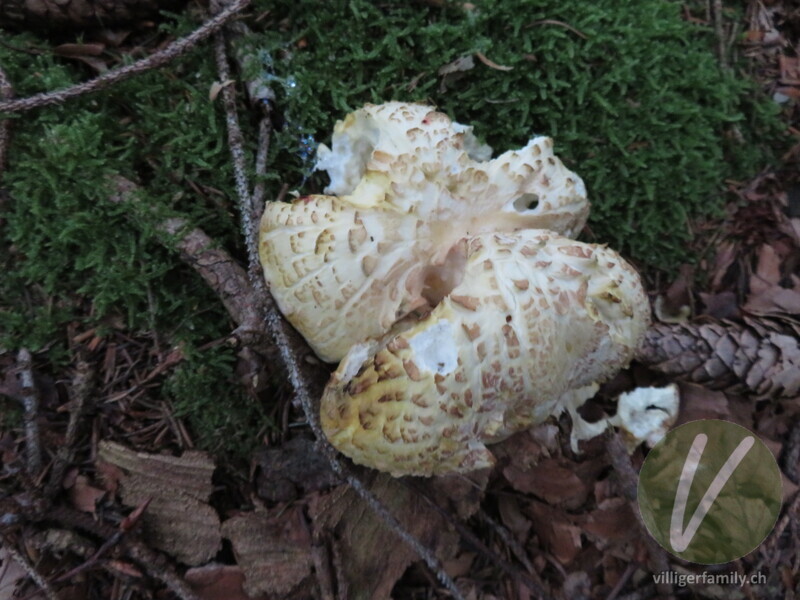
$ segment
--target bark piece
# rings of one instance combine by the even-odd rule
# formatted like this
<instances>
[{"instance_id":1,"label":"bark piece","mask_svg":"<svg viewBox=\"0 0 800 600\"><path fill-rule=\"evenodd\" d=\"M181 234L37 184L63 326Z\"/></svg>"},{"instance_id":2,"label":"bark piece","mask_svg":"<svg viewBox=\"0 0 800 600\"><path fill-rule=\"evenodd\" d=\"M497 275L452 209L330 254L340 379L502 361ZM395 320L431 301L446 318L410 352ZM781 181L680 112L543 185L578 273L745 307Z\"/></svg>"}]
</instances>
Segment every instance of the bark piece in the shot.
<instances>
[{"instance_id":1,"label":"bark piece","mask_svg":"<svg viewBox=\"0 0 800 600\"><path fill-rule=\"evenodd\" d=\"M286 510L280 509L270 512L253 512L240 515L223 522L222 529L224 537L230 540L238 563L245 575L244 591L251 596L266 594L284 598L311 574L312 565L311 538L302 513L302 507L296 506Z\"/></svg>"},{"instance_id":2,"label":"bark piece","mask_svg":"<svg viewBox=\"0 0 800 600\"><path fill-rule=\"evenodd\" d=\"M221 547L220 521L216 512L207 502L213 490L211 478L215 467L212 461L205 453L194 451L185 452L181 457L137 453L118 444L104 441L100 443L99 460L117 467L125 473L120 482L120 494L123 503L128 506L138 506L147 500L152 499L142 519L145 539L159 549L173 556L181 562L194 566L206 562L215 556Z\"/></svg>"}]
</instances>

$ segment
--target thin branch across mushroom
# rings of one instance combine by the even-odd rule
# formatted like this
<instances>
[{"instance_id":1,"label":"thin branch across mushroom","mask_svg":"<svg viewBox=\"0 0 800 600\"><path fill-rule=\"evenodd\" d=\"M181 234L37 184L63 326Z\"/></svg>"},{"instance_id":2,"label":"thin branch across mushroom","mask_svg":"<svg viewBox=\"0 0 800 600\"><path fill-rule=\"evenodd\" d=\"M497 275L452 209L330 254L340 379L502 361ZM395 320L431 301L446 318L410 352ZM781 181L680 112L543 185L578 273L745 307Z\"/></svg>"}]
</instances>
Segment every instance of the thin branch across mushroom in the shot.
<instances>
[{"instance_id":1,"label":"thin branch across mushroom","mask_svg":"<svg viewBox=\"0 0 800 600\"><path fill-rule=\"evenodd\" d=\"M637 273L619 256L608 248L572 241L585 223L589 209L583 182L554 156L550 138L536 137L523 148L489 160L490 150L478 144L469 129L427 106L394 102L363 107L336 125L331 149L321 147L318 165L332 176L328 194L302 197L291 203L268 203L261 222L260 254L265 276L281 310L324 361L341 361L323 395L321 417L324 431L335 447L357 462L397 475L426 475L467 471L492 465L493 457L484 446L574 406L593 394L597 385L628 363L645 332L650 311Z\"/></svg>"}]
</instances>

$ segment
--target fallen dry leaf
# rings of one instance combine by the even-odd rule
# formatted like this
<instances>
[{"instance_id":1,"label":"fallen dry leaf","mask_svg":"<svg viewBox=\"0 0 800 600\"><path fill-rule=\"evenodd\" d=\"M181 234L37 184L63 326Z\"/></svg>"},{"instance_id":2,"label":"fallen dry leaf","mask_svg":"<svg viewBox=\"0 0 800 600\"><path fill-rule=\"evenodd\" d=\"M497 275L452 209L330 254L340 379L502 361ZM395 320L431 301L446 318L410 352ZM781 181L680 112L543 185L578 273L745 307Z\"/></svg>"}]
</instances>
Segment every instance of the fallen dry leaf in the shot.
<instances>
[{"instance_id":1,"label":"fallen dry leaf","mask_svg":"<svg viewBox=\"0 0 800 600\"><path fill-rule=\"evenodd\" d=\"M502 495L497 498L498 509L502 522L514 535L518 542L525 543L532 525L530 521L521 512L518 499L510 496Z\"/></svg>"},{"instance_id":2,"label":"fallen dry leaf","mask_svg":"<svg viewBox=\"0 0 800 600\"><path fill-rule=\"evenodd\" d=\"M287 509L280 508L241 514L225 521L222 526L223 537L230 540L238 563L244 573L245 581L243 587L246 593L251 596L262 594L283 597L300 585L312 572L311 538L303 514L303 507L298 505Z\"/></svg>"},{"instance_id":3,"label":"fallen dry leaf","mask_svg":"<svg viewBox=\"0 0 800 600\"><path fill-rule=\"evenodd\" d=\"M105 496L106 492L91 485L88 477L79 473L75 478L73 485L69 489L69 499L75 509L95 515L96 503Z\"/></svg>"},{"instance_id":4,"label":"fallen dry leaf","mask_svg":"<svg viewBox=\"0 0 800 600\"><path fill-rule=\"evenodd\" d=\"M569 515L564 511L551 507L544 503L535 500L528 504L527 511L531 519L534 531L545 548L563 565L567 565L572 562L581 550L582 546L581 535L581 529L573 523Z\"/></svg>"},{"instance_id":5,"label":"fallen dry leaf","mask_svg":"<svg viewBox=\"0 0 800 600\"><path fill-rule=\"evenodd\" d=\"M53 48L52 52L64 57L101 56L105 49L105 45L101 43L65 43Z\"/></svg>"},{"instance_id":6,"label":"fallen dry leaf","mask_svg":"<svg viewBox=\"0 0 800 600\"><path fill-rule=\"evenodd\" d=\"M590 490L575 473L573 468L560 465L558 460L550 458L542 461L526 470L519 468L513 464L503 470L503 474L512 486L518 491L536 496L553 505L562 504L570 508L576 508L584 502Z\"/></svg>"},{"instance_id":7,"label":"fallen dry leaf","mask_svg":"<svg viewBox=\"0 0 800 600\"><path fill-rule=\"evenodd\" d=\"M53 49L54 53L64 57L82 61L100 73L104 72L108 70L107 62L99 57L105 52L105 45L101 43L66 43L58 46Z\"/></svg>"},{"instance_id":8,"label":"fallen dry leaf","mask_svg":"<svg viewBox=\"0 0 800 600\"><path fill-rule=\"evenodd\" d=\"M738 249L736 244L730 241L723 241L718 245L714 263L709 274L712 279L710 286L710 290L714 292L722 291L723 281L732 265L736 262Z\"/></svg>"},{"instance_id":9,"label":"fallen dry leaf","mask_svg":"<svg viewBox=\"0 0 800 600\"><path fill-rule=\"evenodd\" d=\"M253 597L246 594L244 590L245 575L242 569L238 566L214 564L204 565L204 566L191 568L185 573L184 578L200 600L266 600L266 596Z\"/></svg>"},{"instance_id":10,"label":"fallen dry leaf","mask_svg":"<svg viewBox=\"0 0 800 600\"><path fill-rule=\"evenodd\" d=\"M772 244L763 244L759 250L756 270L750 279L750 292L743 308L750 313L764 316L771 315L781 316L786 315L800 314L800 281L793 280L794 287L790 288L780 285L783 279L782 266L786 257L780 255L790 249L781 248L781 254Z\"/></svg>"},{"instance_id":11,"label":"fallen dry leaf","mask_svg":"<svg viewBox=\"0 0 800 600\"><path fill-rule=\"evenodd\" d=\"M779 55L779 63L781 75L781 83L788 85L800 85L800 58L795 57L791 57L784 55Z\"/></svg>"},{"instance_id":12,"label":"fallen dry leaf","mask_svg":"<svg viewBox=\"0 0 800 600\"><path fill-rule=\"evenodd\" d=\"M213 490L211 479L215 467L213 462L205 453L193 451L186 452L180 457L138 453L112 442L102 441L99 448L98 463L103 462L116 466L125 474L119 482L121 499L126 506L137 507L149 500L150 504L142 517L142 526L145 539L156 547L173 556L180 561L192 566L204 563L214 557L221 547L220 521L216 512L207 502Z\"/></svg>"},{"instance_id":13,"label":"fallen dry leaf","mask_svg":"<svg viewBox=\"0 0 800 600\"><path fill-rule=\"evenodd\" d=\"M425 483L424 487L439 505L465 521L475 514L479 509L492 469L483 469L464 475L460 474L456 475L439 476Z\"/></svg>"},{"instance_id":14,"label":"fallen dry leaf","mask_svg":"<svg viewBox=\"0 0 800 600\"><path fill-rule=\"evenodd\" d=\"M538 435L544 435L544 439L538 439L535 432L540 432L540 426L520 432L493 446L493 452L499 464L509 464L521 470L526 470L537 463L543 457L549 457L551 453L547 449L548 439L548 433ZM554 436L557 445L557 427Z\"/></svg>"},{"instance_id":15,"label":"fallen dry leaf","mask_svg":"<svg viewBox=\"0 0 800 600\"><path fill-rule=\"evenodd\" d=\"M796 493L800 490L800 486L791 481L788 477L786 477L785 473L781 472L782 486L782 500L784 504L788 504L792 499Z\"/></svg>"},{"instance_id":16,"label":"fallen dry leaf","mask_svg":"<svg viewBox=\"0 0 800 600\"><path fill-rule=\"evenodd\" d=\"M690 265L684 264L679 267L679 274L665 292L657 297L654 306L657 318L661 321L670 323L687 321L692 311L692 291L694 276L694 268Z\"/></svg>"},{"instance_id":17,"label":"fallen dry leaf","mask_svg":"<svg viewBox=\"0 0 800 600\"><path fill-rule=\"evenodd\" d=\"M473 69L475 65L473 57L471 55L467 55L458 58L451 62L446 64L439 68L438 75L443 76L449 75L457 72L461 72Z\"/></svg>"},{"instance_id":18,"label":"fallen dry leaf","mask_svg":"<svg viewBox=\"0 0 800 600\"><path fill-rule=\"evenodd\" d=\"M691 421L703 419L711 419L732 420L728 398L723 392L715 391L696 385L680 383L679 386L681 402L681 406L675 427Z\"/></svg>"},{"instance_id":19,"label":"fallen dry leaf","mask_svg":"<svg viewBox=\"0 0 800 600\"><path fill-rule=\"evenodd\" d=\"M699 293L699 297L705 307L702 313L716 319L735 319L739 317L740 313L737 296L734 292L729 291L719 292L720 293L711 294L703 292Z\"/></svg>"},{"instance_id":20,"label":"fallen dry leaf","mask_svg":"<svg viewBox=\"0 0 800 600\"><path fill-rule=\"evenodd\" d=\"M460 57L440 68L437 73L441 78L439 88L439 93L446 93L448 84L453 83L463 76L463 73L474 68L474 61L471 55Z\"/></svg>"},{"instance_id":21,"label":"fallen dry leaf","mask_svg":"<svg viewBox=\"0 0 800 600\"><path fill-rule=\"evenodd\" d=\"M339 588L344 597L379 599L390 597L393 586L411 563L419 559L415 552L395 536L365 502L348 486L340 486L329 493L312 499L308 505L315 535L323 539L334 539L337 546L332 553L347 558L343 561L340 577ZM458 546L458 538L443 521L414 490L388 475L371 472L365 479L369 489L404 526L412 534L429 548L435 549L437 555L443 562L454 556ZM446 500L438 499L439 506L446 506Z\"/></svg>"},{"instance_id":22,"label":"fallen dry leaf","mask_svg":"<svg viewBox=\"0 0 800 600\"><path fill-rule=\"evenodd\" d=\"M118 467L112 464L101 461L98 461L95 466L99 482L106 491L112 494L116 494L121 480L125 477L124 472Z\"/></svg>"},{"instance_id":23,"label":"fallen dry leaf","mask_svg":"<svg viewBox=\"0 0 800 600\"><path fill-rule=\"evenodd\" d=\"M589 513L581 523L582 528L598 546L602 549L611 543L628 541L639 532L631 525L635 523L636 518L629 502L622 498L618 497L605 500L594 510Z\"/></svg>"},{"instance_id":24,"label":"fallen dry leaf","mask_svg":"<svg viewBox=\"0 0 800 600\"><path fill-rule=\"evenodd\" d=\"M472 569L473 564L477 555L473 552L463 552L455 557L443 562L442 566L447 574L452 578L455 579L469 575Z\"/></svg>"}]
</instances>

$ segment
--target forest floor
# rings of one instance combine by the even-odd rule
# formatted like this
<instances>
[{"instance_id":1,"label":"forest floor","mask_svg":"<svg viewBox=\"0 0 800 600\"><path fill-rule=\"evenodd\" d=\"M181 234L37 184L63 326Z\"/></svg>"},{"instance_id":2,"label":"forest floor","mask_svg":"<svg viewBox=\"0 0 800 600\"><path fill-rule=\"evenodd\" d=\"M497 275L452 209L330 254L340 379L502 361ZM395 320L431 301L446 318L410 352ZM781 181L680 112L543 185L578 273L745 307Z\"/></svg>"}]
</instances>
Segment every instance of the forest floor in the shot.
<instances>
[{"instance_id":1,"label":"forest floor","mask_svg":"<svg viewBox=\"0 0 800 600\"><path fill-rule=\"evenodd\" d=\"M197 449L200 432L158 392L165 376L188 359L181 347L164 344L157 329L144 333L116 322L94 329L73 321L67 326L68 358L57 363L22 348L0 348L0 396L21 407L0 420L0 600L15 598L103 599L198 598L203 600L393 598L453 598L437 569L397 538L395 528L376 515L319 451L275 348L250 349L240 338L226 337L208 342L209 349L236 344L236 377L266 422L246 456ZM570 421L565 415L493 446L497 467L470 477L396 478L357 469L354 476L438 559L441 569L467 599L590 598L620 599L671 598L800 599L800 397L771 392L769 382L754 390L738 381L677 377L636 362L603 388L584 413L612 411L615 394L631 387L677 383L682 401L675 426L699 419L729 420L757 433L775 457L782 473L784 503L775 528L758 548L731 563L707 566L686 562L663 551L644 530L636 503L637 474L648 452L644 445L625 453L622 437L610 433L583 443L579 455L569 447ZM656 320L668 325L720 323L797 336L800 331L800 6L791 0L750 2L740 22L721 33L720 47L734 46L765 93L781 106L781 119L792 142L777 162L752 178L728 179L725 215L692 222L691 263L682 264L672 280L649 279ZM710 573L764 577L740 585L702 579L690 585L657 582L652 574L668 571L683 575ZM62 56L96 65L104 58L92 36L59 46ZM163 49L168 40L156 35L134 49L139 57ZM800 351L785 358L785 375L800 381ZM686 11L687 17L713 29L715 19ZM724 362L731 350L717 347L710 354ZM194 190L214 203L214 189ZM311 365L319 378L328 374L320 365ZM13 201L0 186L0 203ZM749 341L731 334L745 350ZM771 374L751 374L763 383Z\"/></svg>"}]
</instances>

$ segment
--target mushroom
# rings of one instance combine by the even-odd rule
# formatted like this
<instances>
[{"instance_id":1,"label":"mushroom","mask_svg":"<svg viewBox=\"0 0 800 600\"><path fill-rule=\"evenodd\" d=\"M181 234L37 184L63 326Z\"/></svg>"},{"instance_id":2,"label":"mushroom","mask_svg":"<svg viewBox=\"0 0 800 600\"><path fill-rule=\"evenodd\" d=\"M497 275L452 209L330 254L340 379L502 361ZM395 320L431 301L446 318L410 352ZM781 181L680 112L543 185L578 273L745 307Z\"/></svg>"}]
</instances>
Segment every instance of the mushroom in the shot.
<instances>
[{"instance_id":1,"label":"mushroom","mask_svg":"<svg viewBox=\"0 0 800 600\"><path fill-rule=\"evenodd\" d=\"M426 475L469 471L493 464L487 445L567 409L574 411L603 381L629 362L647 327L649 307L637 274L621 257L609 249L572 240L585 224L589 209L583 182L554 156L550 138L536 136L524 148L489 159L490 149L477 143L470 129L427 106L394 102L363 107L336 124L331 149L321 146L317 168L327 170L332 180L325 194L301 197L290 203L268 203L262 220L260 250L265 276L280 309L324 361L341 361L321 398L321 426L334 446L356 462L398 475Z\"/></svg>"}]
</instances>

